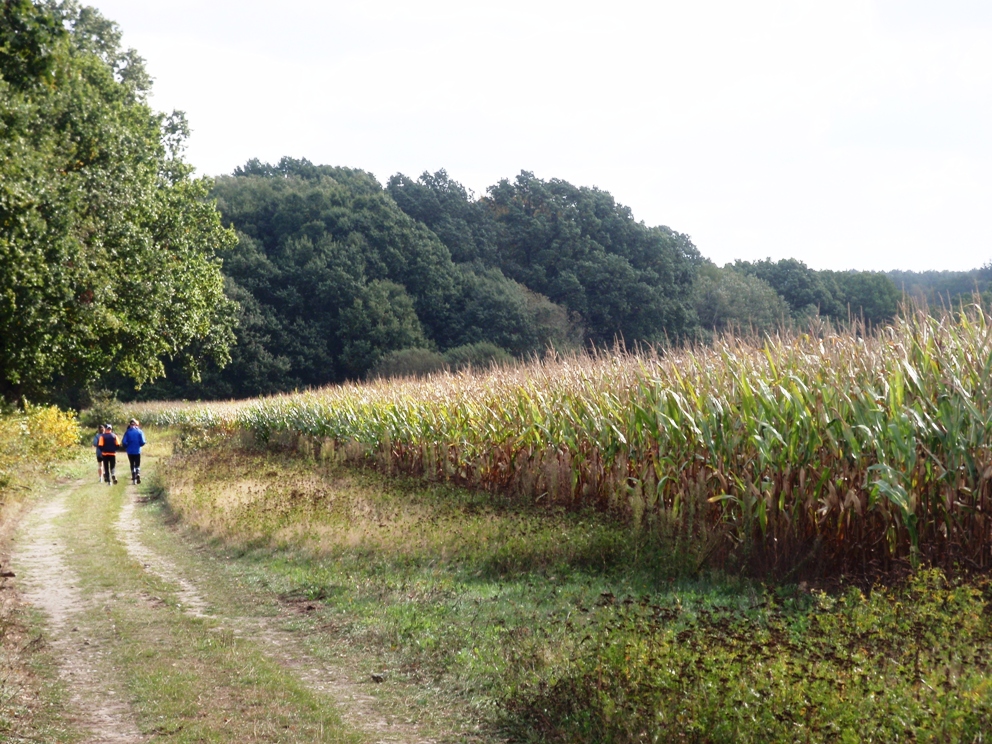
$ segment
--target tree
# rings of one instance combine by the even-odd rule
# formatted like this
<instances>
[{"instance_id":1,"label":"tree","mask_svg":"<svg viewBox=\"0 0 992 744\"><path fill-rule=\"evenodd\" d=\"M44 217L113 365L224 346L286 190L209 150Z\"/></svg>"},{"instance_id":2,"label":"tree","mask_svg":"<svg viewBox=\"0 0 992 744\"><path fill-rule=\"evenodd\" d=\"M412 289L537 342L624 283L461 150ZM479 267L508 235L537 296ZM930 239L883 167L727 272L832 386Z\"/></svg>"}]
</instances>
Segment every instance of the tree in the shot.
<instances>
[{"instance_id":1,"label":"tree","mask_svg":"<svg viewBox=\"0 0 992 744\"><path fill-rule=\"evenodd\" d=\"M68 2L56 5L7 0L0 10L0 398L43 397L60 388L90 383L112 368L139 384L163 375L165 360L178 359L195 375L204 357L223 363L229 354L235 306L224 296L219 254L235 242L208 198L209 181L193 178L181 155L188 129L182 114L158 115L146 103L150 81L136 52L119 50L120 30L96 11Z\"/></svg>"},{"instance_id":2,"label":"tree","mask_svg":"<svg viewBox=\"0 0 992 744\"><path fill-rule=\"evenodd\" d=\"M560 180L544 181L524 171L512 182L505 180L490 188L484 201L498 225L497 240L501 269L507 276L581 316L589 342L608 345L621 337L628 342L663 342L687 337L697 323L691 303L692 284L701 258L688 237L664 227L648 227L634 219L628 208L618 204L608 192L593 188L579 188Z\"/></svg>"},{"instance_id":3,"label":"tree","mask_svg":"<svg viewBox=\"0 0 992 744\"><path fill-rule=\"evenodd\" d=\"M487 267L498 266L497 235L497 224L492 214L483 202L476 200L464 186L453 180L443 169L433 174L425 172L416 182L400 173L391 177L387 185L388 193L405 213L426 225L448 248L454 261L461 263L480 261Z\"/></svg>"},{"instance_id":4,"label":"tree","mask_svg":"<svg viewBox=\"0 0 992 744\"><path fill-rule=\"evenodd\" d=\"M559 309L556 322L565 317L572 330L582 327L586 341L607 345L622 337L628 341L659 342L687 337L695 325L690 292L700 256L688 237L664 227L648 227L634 220L628 208L618 204L607 191L576 187L562 180L544 181L525 171L513 181L503 180L489 189L486 197L477 200L442 170L413 180L399 173L391 178L387 188L396 203L410 216L425 223L448 247L454 260L471 265L472 272L499 270L506 277Z\"/></svg>"},{"instance_id":5,"label":"tree","mask_svg":"<svg viewBox=\"0 0 992 744\"><path fill-rule=\"evenodd\" d=\"M411 348L427 348L429 345L415 311L413 300L402 286L387 280L375 280L364 288L363 296L355 299L351 306L342 310L337 334L342 341L341 364L353 378L360 378L389 352Z\"/></svg>"},{"instance_id":6,"label":"tree","mask_svg":"<svg viewBox=\"0 0 992 744\"><path fill-rule=\"evenodd\" d=\"M804 263L795 259L783 259L775 263L768 258L758 262L736 261L733 266L734 270L760 279L768 283L787 303L794 318L817 314L846 319L847 311L843 303L839 301L832 289L830 280L824 280L820 273L810 268Z\"/></svg>"},{"instance_id":7,"label":"tree","mask_svg":"<svg viewBox=\"0 0 992 744\"><path fill-rule=\"evenodd\" d=\"M962 302L969 303L976 294L980 295L992 291L992 260L980 268L969 271L928 271L924 272L902 271L891 271L886 274L893 282L898 291L905 294L907 299L927 305L932 308L949 307L956 307Z\"/></svg>"},{"instance_id":8,"label":"tree","mask_svg":"<svg viewBox=\"0 0 992 744\"><path fill-rule=\"evenodd\" d=\"M891 322L898 311L901 295L894 282L883 272L849 271L847 272L822 272L832 278L837 288L836 293L837 299L854 318L863 318L870 326L878 326Z\"/></svg>"},{"instance_id":9,"label":"tree","mask_svg":"<svg viewBox=\"0 0 992 744\"><path fill-rule=\"evenodd\" d=\"M695 306L701 327L706 330L769 333L779 329L791 319L788 306L779 294L765 281L753 276L739 272L728 266L722 269L710 264L702 269L695 288Z\"/></svg>"}]
</instances>

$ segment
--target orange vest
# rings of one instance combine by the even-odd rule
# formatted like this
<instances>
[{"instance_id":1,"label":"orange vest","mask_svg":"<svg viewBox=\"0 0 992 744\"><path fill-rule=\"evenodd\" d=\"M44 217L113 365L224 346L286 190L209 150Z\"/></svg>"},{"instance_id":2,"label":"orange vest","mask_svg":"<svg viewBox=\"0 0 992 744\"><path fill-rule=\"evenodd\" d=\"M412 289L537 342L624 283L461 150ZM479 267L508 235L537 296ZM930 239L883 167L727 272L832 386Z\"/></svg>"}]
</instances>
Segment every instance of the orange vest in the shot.
<instances>
[{"instance_id":1,"label":"orange vest","mask_svg":"<svg viewBox=\"0 0 992 744\"><path fill-rule=\"evenodd\" d=\"M118 440L116 436L113 432L102 434L99 440L98 446L101 451L103 457L115 457L118 446Z\"/></svg>"}]
</instances>

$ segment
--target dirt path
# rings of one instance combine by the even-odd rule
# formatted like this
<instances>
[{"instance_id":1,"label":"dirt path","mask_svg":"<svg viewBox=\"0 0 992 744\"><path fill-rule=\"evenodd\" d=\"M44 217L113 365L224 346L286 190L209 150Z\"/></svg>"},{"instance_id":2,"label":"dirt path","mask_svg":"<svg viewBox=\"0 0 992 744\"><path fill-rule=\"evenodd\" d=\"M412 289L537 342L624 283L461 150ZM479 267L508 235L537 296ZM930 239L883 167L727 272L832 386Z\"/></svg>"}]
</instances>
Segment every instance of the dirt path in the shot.
<instances>
[{"instance_id":1,"label":"dirt path","mask_svg":"<svg viewBox=\"0 0 992 744\"><path fill-rule=\"evenodd\" d=\"M208 611L208 605L192 582L182 576L178 570L171 562L147 548L140 540L140 524L136 517L135 510L136 502L139 497L135 487L128 487L126 496L116 527L118 534L128 553L148 571L167 582L178 587L177 594L180 599L180 605L187 614L201 618L213 616Z\"/></svg>"},{"instance_id":2,"label":"dirt path","mask_svg":"<svg viewBox=\"0 0 992 744\"><path fill-rule=\"evenodd\" d=\"M332 666L309 655L304 649L300 635L279 628L287 617L243 616L207 602L201 590L168 558L152 550L141 541L141 524L136 511L142 502L135 488L129 487L128 494L115 527L129 554L147 570L168 583L175 585L185 612L195 617L210 617L237 635L250 637L260 644L263 652L281 666L289 670L314 692L328 696L335 701L344 720L352 726L365 732L375 744L433 744L436 740L424 737L413 723L387 719L377 708L375 697L366 692L367 685L356 682L357 671L341 665Z\"/></svg>"},{"instance_id":3,"label":"dirt path","mask_svg":"<svg viewBox=\"0 0 992 744\"><path fill-rule=\"evenodd\" d=\"M78 589L79 578L72 569L66 555L66 548L55 524L66 513L66 502L74 489L62 491L36 509L27 519L13 563L19 575L21 592L27 602L43 612L48 621L48 641L61 660L59 674L67 689L74 714L73 725L88 735L86 741L92 744L127 744L146 741L137 728L133 713L118 693L119 684L107 659L103 643L83 625L85 611L94 609L101 598L93 595L85 596Z\"/></svg>"},{"instance_id":4,"label":"dirt path","mask_svg":"<svg viewBox=\"0 0 992 744\"><path fill-rule=\"evenodd\" d=\"M368 678L344 660L340 664L308 654L305 633L287 629L294 612L287 608L275 616L234 607L212 589L225 580L207 557L192 557L173 532L167 545L143 539L143 533L156 517L140 515L143 500L135 486L111 489L79 481L41 500L22 525L13 561L21 597L44 616L45 637L58 661L58 674L69 700L69 726L79 732L87 744L136 744L148 741L212 741L213 723L205 722L213 706L229 705L233 715L251 710L267 725L280 716L289 723L271 723L263 734L257 724L245 739L222 731L216 741L333 741L432 744L413 722L384 713ZM296 715L284 700L271 703L274 713L266 714L256 699L240 700L259 666L249 656L258 653L310 693L300 717L319 715L322 708L345 729L327 735L321 718L316 734L292 735ZM184 664L179 658L211 645L237 647L238 660L226 677L217 664L204 661L202 676L213 675L197 687L198 663ZM194 692L175 693L174 707L183 711L172 724L164 702L155 709L157 689L170 689L172 675ZM204 694L217 694L202 714L187 710L207 705ZM213 711L220 727L236 719ZM104 518L94 517L95 505L107 512ZM159 673L160 680L150 684L144 677ZM149 546L168 547L169 556ZM96 522L81 526L81 515ZM293 687L290 681L277 685L280 690ZM142 694L144 684L155 694Z\"/></svg>"}]
</instances>

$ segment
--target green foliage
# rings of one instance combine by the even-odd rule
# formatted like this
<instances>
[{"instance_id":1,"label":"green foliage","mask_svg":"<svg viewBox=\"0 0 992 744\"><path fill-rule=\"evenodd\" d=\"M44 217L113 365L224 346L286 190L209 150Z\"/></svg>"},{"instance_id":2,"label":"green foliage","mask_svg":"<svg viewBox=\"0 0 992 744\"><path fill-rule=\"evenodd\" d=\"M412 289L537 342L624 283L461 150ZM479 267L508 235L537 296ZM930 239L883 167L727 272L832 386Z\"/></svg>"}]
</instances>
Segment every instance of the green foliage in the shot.
<instances>
[{"instance_id":1,"label":"green foliage","mask_svg":"<svg viewBox=\"0 0 992 744\"><path fill-rule=\"evenodd\" d=\"M733 265L734 270L760 279L766 282L778 292L788 305L794 316L799 317L820 314L830 317L846 317L846 310L834 295L828 282L817 272L796 259L783 259L777 262L767 259L756 262L736 261Z\"/></svg>"},{"instance_id":2,"label":"green foliage","mask_svg":"<svg viewBox=\"0 0 992 744\"><path fill-rule=\"evenodd\" d=\"M443 370L446 365L445 356L434 351L422 348L411 348L393 351L383 356L375 366L369 372L369 378L422 377Z\"/></svg>"},{"instance_id":3,"label":"green foliage","mask_svg":"<svg viewBox=\"0 0 992 744\"><path fill-rule=\"evenodd\" d=\"M239 230L239 245L225 266L232 290L247 301L237 337L254 352L236 356L227 371L210 375L207 384L228 395L246 395L261 390L285 390L363 376L385 353L412 346L430 347L450 319L449 307L456 292L456 273L446 250L429 231L398 210L371 175L364 172L285 159L276 167L252 161L231 177L219 179L214 190L226 219Z\"/></svg>"},{"instance_id":4,"label":"green foliage","mask_svg":"<svg viewBox=\"0 0 992 744\"><path fill-rule=\"evenodd\" d=\"M444 356L446 362L452 370L458 370L472 368L478 370L484 370L494 365L504 365L512 363L513 357L504 350L494 344L486 342L473 343L449 349Z\"/></svg>"},{"instance_id":5,"label":"green foliage","mask_svg":"<svg viewBox=\"0 0 992 744\"><path fill-rule=\"evenodd\" d=\"M777 262L767 259L757 262L736 261L732 267L737 272L760 279L770 285L787 304L794 320L802 320L818 314L843 322L853 319L862 319L874 328L891 322L896 315L901 295L893 280L881 272L833 271L815 271L796 259L783 259Z\"/></svg>"},{"instance_id":6,"label":"green foliage","mask_svg":"<svg viewBox=\"0 0 992 744\"><path fill-rule=\"evenodd\" d=\"M844 595L782 596L769 592L750 610L727 605L686 609L679 602L657 605L649 599L619 603L609 596L591 616L572 658L560 667L524 683L506 701L506 725L515 741L625 744L644 741L696 742L841 741L976 741L992 727L992 700L988 688L989 657L992 647L987 601L975 587L948 585L938 572L915 575L906 586L893 590L878 588L866 595L854 588Z\"/></svg>"},{"instance_id":7,"label":"green foliage","mask_svg":"<svg viewBox=\"0 0 992 744\"><path fill-rule=\"evenodd\" d=\"M7 435L5 444L0 450L0 513L9 498L5 490L15 485L24 487L23 483L31 474L48 467L57 461L69 459L77 453L80 436L79 425L73 413L64 412L53 406L35 406L26 403L22 410L0 414L0 426Z\"/></svg>"},{"instance_id":8,"label":"green foliage","mask_svg":"<svg viewBox=\"0 0 992 744\"><path fill-rule=\"evenodd\" d=\"M695 286L695 309L702 329L720 332L732 331L742 333L752 332L761 334L773 332L782 328L791 321L791 314L788 306L782 298L766 281L730 268L721 269L711 265L702 267Z\"/></svg>"},{"instance_id":9,"label":"green foliage","mask_svg":"<svg viewBox=\"0 0 992 744\"><path fill-rule=\"evenodd\" d=\"M118 28L94 10L70 3L45 5L21 1L4 3L0 37L0 389L0 398L43 397L53 389L91 383L112 368L140 385L163 374L163 359L179 359L195 373L203 356L224 363L231 340L231 306L223 294L218 252L231 244L234 236L220 226L219 215L207 199L209 183L193 179L180 154L187 127L181 114L156 115L145 102L149 79L136 52L120 52Z\"/></svg>"},{"instance_id":10,"label":"green foliage","mask_svg":"<svg viewBox=\"0 0 992 744\"><path fill-rule=\"evenodd\" d=\"M489 342L519 356L541 352L550 347L567 351L578 347L583 343L582 331L576 316L547 298L506 277L499 269L459 266L459 294L453 305L447 340L451 343L463 344Z\"/></svg>"},{"instance_id":11,"label":"green foliage","mask_svg":"<svg viewBox=\"0 0 992 744\"><path fill-rule=\"evenodd\" d=\"M882 272L849 272L820 272L823 276L833 280L835 287L834 296L855 319L862 319L871 326L877 327L891 322L897 313L902 296L893 281Z\"/></svg>"},{"instance_id":12,"label":"green foliage","mask_svg":"<svg viewBox=\"0 0 992 744\"><path fill-rule=\"evenodd\" d=\"M110 391L99 391L92 394L89 406L81 412L80 421L86 427L95 429L99 426L109 423L118 427L128 420L125 407L117 398L116 394Z\"/></svg>"},{"instance_id":13,"label":"green foliage","mask_svg":"<svg viewBox=\"0 0 992 744\"><path fill-rule=\"evenodd\" d=\"M494 365L504 365L513 363L514 359L508 352L489 342L480 342L455 347L442 354L421 348L410 348L392 352L384 356L369 372L369 378L422 377L444 370L459 370L471 368L477 370L485 370Z\"/></svg>"},{"instance_id":14,"label":"green foliage","mask_svg":"<svg viewBox=\"0 0 992 744\"><path fill-rule=\"evenodd\" d=\"M183 378L180 370L170 369L172 379L144 392L145 397L237 397L311 387L385 372L393 362L379 369L378 362L403 349L448 349L468 344L491 343L517 356L543 352L549 345L564 350L583 343L578 317L481 261L479 252L466 249L460 255L473 263L454 263L448 249L428 225L406 214L370 174L357 170L314 165L305 160L284 159L275 166L252 160L230 177L218 179L213 190L226 221L238 231L239 244L225 263L226 293L240 304L236 333L238 341L226 370L209 369L200 383ZM462 188L448 180L449 204L477 211Z\"/></svg>"},{"instance_id":15,"label":"green foliage","mask_svg":"<svg viewBox=\"0 0 992 744\"><path fill-rule=\"evenodd\" d=\"M903 271L891 271L886 274L893 282L899 291L905 293L908 298L935 308L956 308L962 301L967 305L975 294L986 294L992 292L992 260L980 268L969 271L927 271L923 272Z\"/></svg>"},{"instance_id":16,"label":"green foliage","mask_svg":"<svg viewBox=\"0 0 992 744\"><path fill-rule=\"evenodd\" d=\"M342 340L341 361L345 369L355 377L361 377L381 359L384 353L393 350L419 346L423 348L429 345L414 308L413 302L402 286L386 280L374 280L367 285L362 297L356 298L352 306L341 309L338 333Z\"/></svg>"},{"instance_id":17,"label":"green foliage","mask_svg":"<svg viewBox=\"0 0 992 744\"><path fill-rule=\"evenodd\" d=\"M617 204L609 193L598 189L580 188L560 180L544 181L524 171L512 182L504 179L488 190L488 197L474 201L465 189L441 171L433 175L425 173L416 182L399 174L389 181L388 191L403 210L433 229L460 261L477 261L502 273L574 314L590 342L610 345L618 338L634 342L663 342L684 337L695 325L689 294L700 256L688 238L665 227L649 228L634 220L629 209Z\"/></svg>"},{"instance_id":18,"label":"green foliage","mask_svg":"<svg viewBox=\"0 0 992 744\"><path fill-rule=\"evenodd\" d=\"M433 174L425 172L415 181L402 174L397 174L390 178L387 185L387 191L401 209L411 217L427 226L448 247L454 261L461 263L480 262L488 267L499 266L497 226L492 213L485 202L479 200L459 183L450 178L443 169Z\"/></svg>"}]
</instances>

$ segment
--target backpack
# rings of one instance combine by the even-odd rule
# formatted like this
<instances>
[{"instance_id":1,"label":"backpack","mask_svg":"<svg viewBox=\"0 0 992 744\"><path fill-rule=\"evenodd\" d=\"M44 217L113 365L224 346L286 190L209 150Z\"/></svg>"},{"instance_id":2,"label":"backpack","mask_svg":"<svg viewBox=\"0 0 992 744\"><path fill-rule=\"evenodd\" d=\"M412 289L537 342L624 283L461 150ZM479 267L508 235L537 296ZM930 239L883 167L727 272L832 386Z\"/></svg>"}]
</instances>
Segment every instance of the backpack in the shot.
<instances>
[{"instance_id":1,"label":"backpack","mask_svg":"<svg viewBox=\"0 0 992 744\"><path fill-rule=\"evenodd\" d=\"M105 432L101 439L102 443L100 446L101 452L105 455L116 455L118 447L118 440L116 434L112 432Z\"/></svg>"}]
</instances>

